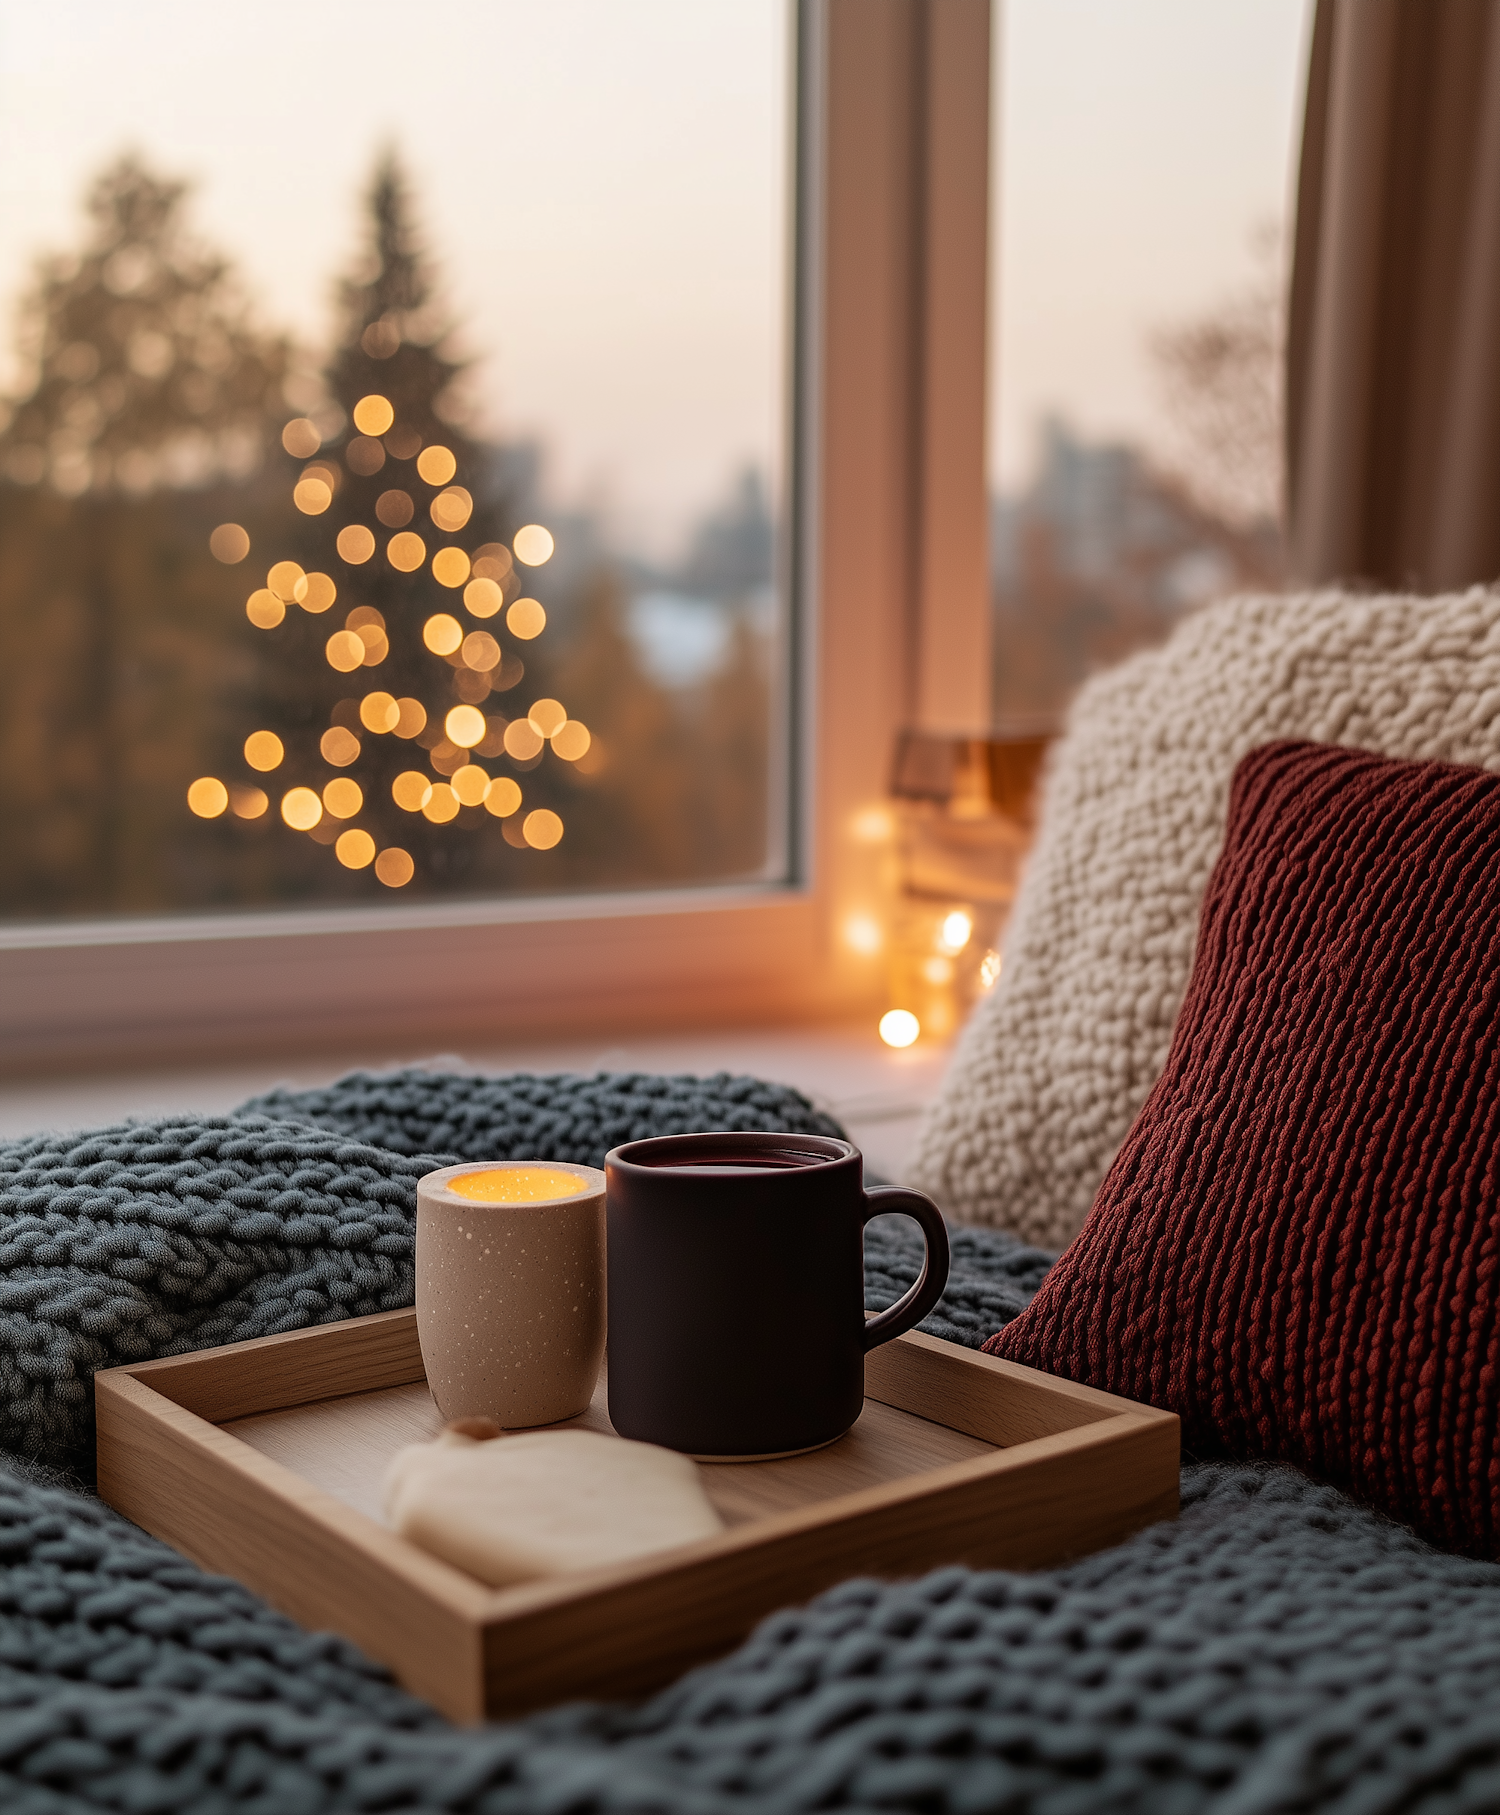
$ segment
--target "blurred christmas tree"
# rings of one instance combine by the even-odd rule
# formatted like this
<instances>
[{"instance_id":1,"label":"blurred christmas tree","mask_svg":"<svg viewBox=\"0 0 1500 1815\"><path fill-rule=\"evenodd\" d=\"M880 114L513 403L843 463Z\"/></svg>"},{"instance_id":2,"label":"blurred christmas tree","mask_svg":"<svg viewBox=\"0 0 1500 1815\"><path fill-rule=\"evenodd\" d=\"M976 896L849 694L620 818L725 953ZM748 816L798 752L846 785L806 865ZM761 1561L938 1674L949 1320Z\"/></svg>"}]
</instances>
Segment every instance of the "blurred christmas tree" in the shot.
<instances>
[{"instance_id":1,"label":"blurred christmas tree","mask_svg":"<svg viewBox=\"0 0 1500 1815\"><path fill-rule=\"evenodd\" d=\"M451 330L434 299L431 275L414 228L409 191L393 154L379 160L369 197L370 241L363 265L341 285L342 339L326 370L327 407L286 423L280 439L294 463L292 498L301 516L245 610L271 641L264 727L245 741L248 768L275 777L284 824L332 848L339 864L396 888L411 881L460 885L481 875L480 850L497 839L523 850L551 850L564 833L556 811L527 802L519 775L538 766L547 750L569 763L587 754L591 735L553 699L497 711L495 694L520 702L525 648L546 626L544 607L525 596L520 569L549 559L553 540L542 526L512 523L491 451L466 433L459 387L466 367L448 352ZM204 776L190 790L189 805L205 817L222 813L235 784Z\"/></svg>"}]
</instances>

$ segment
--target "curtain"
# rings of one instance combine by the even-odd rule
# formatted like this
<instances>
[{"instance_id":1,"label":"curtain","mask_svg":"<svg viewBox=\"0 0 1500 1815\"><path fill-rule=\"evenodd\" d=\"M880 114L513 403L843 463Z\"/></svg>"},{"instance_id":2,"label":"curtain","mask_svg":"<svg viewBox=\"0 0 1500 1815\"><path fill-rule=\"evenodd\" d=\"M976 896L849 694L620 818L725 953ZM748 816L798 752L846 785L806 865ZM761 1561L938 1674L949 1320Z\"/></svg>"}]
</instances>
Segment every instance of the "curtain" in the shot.
<instances>
[{"instance_id":1,"label":"curtain","mask_svg":"<svg viewBox=\"0 0 1500 1815\"><path fill-rule=\"evenodd\" d=\"M1317 0L1299 181L1287 353L1288 520L1292 571L1311 583L1344 580L1434 591L1500 578L1500 0Z\"/></svg>"}]
</instances>

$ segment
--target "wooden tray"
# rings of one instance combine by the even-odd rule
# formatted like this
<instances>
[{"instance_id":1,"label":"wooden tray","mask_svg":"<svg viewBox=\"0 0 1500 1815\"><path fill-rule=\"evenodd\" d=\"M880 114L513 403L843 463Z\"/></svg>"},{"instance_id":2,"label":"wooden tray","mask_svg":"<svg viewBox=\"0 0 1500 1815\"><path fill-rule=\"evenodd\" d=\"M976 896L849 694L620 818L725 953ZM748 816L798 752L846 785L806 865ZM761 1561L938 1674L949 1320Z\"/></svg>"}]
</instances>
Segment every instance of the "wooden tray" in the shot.
<instances>
[{"instance_id":1,"label":"wooden tray","mask_svg":"<svg viewBox=\"0 0 1500 1815\"><path fill-rule=\"evenodd\" d=\"M727 1524L724 1534L637 1562L497 1591L407 1543L381 1522L378 1485L391 1454L435 1434L442 1421L426 1386L413 1311L392 1312L96 1374L99 1493L113 1506L208 1569L233 1575L307 1627L340 1631L454 1720L472 1721L577 1697L636 1697L739 1642L760 1617L853 1575L905 1576L951 1561L987 1567L1036 1568L1105 1547L1178 1510L1179 1432L1174 1416L912 1332L867 1357L865 1410L851 1433L824 1451L780 1462L704 1467L705 1486ZM576 1424L608 1432L602 1380L592 1408Z\"/></svg>"}]
</instances>

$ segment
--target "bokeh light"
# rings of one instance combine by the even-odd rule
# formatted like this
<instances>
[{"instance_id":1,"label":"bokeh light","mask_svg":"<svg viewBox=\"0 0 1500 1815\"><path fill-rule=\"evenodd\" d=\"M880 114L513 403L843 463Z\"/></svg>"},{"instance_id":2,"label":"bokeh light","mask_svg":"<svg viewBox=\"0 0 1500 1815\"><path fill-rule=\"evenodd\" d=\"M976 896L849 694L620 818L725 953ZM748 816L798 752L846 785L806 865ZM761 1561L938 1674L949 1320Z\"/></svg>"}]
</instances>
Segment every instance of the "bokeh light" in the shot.
<instances>
[{"instance_id":1,"label":"bokeh light","mask_svg":"<svg viewBox=\"0 0 1500 1815\"><path fill-rule=\"evenodd\" d=\"M532 640L541 634L546 624L546 612L540 602L532 598L524 597L517 599L511 606L506 616L506 624L513 635L522 640Z\"/></svg>"},{"instance_id":2,"label":"bokeh light","mask_svg":"<svg viewBox=\"0 0 1500 1815\"><path fill-rule=\"evenodd\" d=\"M515 719L507 725L504 736L504 746L507 753L517 760L525 761L536 755L542 749L544 740L527 719Z\"/></svg>"},{"instance_id":3,"label":"bokeh light","mask_svg":"<svg viewBox=\"0 0 1500 1815\"><path fill-rule=\"evenodd\" d=\"M283 820L291 829L307 831L316 826L322 817L322 803L317 793L309 787L299 786L290 790L283 796L280 809Z\"/></svg>"},{"instance_id":4,"label":"bokeh light","mask_svg":"<svg viewBox=\"0 0 1500 1815\"><path fill-rule=\"evenodd\" d=\"M943 920L939 935L939 948L949 954L958 953L968 942L973 929L972 917L961 910L953 910Z\"/></svg>"},{"instance_id":5,"label":"bokeh light","mask_svg":"<svg viewBox=\"0 0 1500 1815\"><path fill-rule=\"evenodd\" d=\"M388 399L379 394L369 394L359 400L352 412L354 423L361 435L372 437L383 435L394 423L395 412Z\"/></svg>"},{"instance_id":6,"label":"bokeh light","mask_svg":"<svg viewBox=\"0 0 1500 1815\"><path fill-rule=\"evenodd\" d=\"M857 913L849 916L843 927L843 939L850 949L864 956L875 956L882 948L884 941L883 931L878 919L867 913Z\"/></svg>"},{"instance_id":7,"label":"bokeh light","mask_svg":"<svg viewBox=\"0 0 1500 1815\"><path fill-rule=\"evenodd\" d=\"M473 552L473 571L479 577L493 580L502 585L512 575L514 564L510 551L504 544L491 542L483 545Z\"/></svg>"},{"instance_id":8,"label":"bokeh light","mask_svg":"<svg viewBox=\"0 0 1500 1815\"><path fill-rule=\"evenodd\" d=\"M905 1048L911 1046L920 1035L920 1023L915 1015L906 1010L892 1009L882 1016L879 1023L879 1034L882 1041L893 1048Z\"/></svg>"},{"instance_id":9,"label":"bokeh light","mask_svg":"<svg viewBox=\"0 0 1500 1815\"><path fill-rule=\"evenodd\" d=\"M392 566L402 572L411 572L421 567L426 557L425 545L420 536L410 531L403 531L392 537L387 546L387 556Z\"/></svg>"},{"instance_id":10,"label":"bokeh light","mask_svg":"<svg viewBox=\"0 0 1500 1815\"><path fill-rule=\"evenodd\" d=\"M377 735L395 731L400 721L401 709L396 699L387 692L375 691L364 696L359 705L359 718L364 727Z\"/></svg>"},{"instance_id":11,"label":"bokeh light","mask_svg":"<svg viewBox=\"0 0 1500 1815\"><path fill-rule=\"evenodd\" d=\"M331 727L322 734L319 747L323 758L334 766L345 767L357 760L361 750L360 740L344 726L336 725Z\"/></svg>"},{"instance_id":12,"label":"bokeh light","mask_svg":"<svg viewBox=\"0 0 1500 1815\"><path fill-rule=\"evenodd\" d=\"M555 548L554 538L546 528L538 524L523 526L516 534L512 544L516 558L529 566L539 566L546 563L551 557Z\"/></svg>"},{"instance_id":13,"label":"bokeh light","mask_svg":"<svg viewBox=\"0 0 1500 1815\"><path fill-rule=\"evenodd\" d=\"M304 578L304 571L298 563L287 560L278 562L271 568L267 578L267 587L286 603L294 601L296 585Z\"/></svg>"},{"instance_id":14,"label":"bokeh light","mask_svg":"<svg viewBox=\"0 0 1500 1815\"><path fill-rule=\"evenodd\" d=\"M441 824L451 821L459 813L460 803L451 786L446 781L432 785L430 796L422 808L423 815L431 822Z\"/></svg>"},{"instance_id":15,"label":"bokeh light","mask_svg":"<svg viewBox=\"0 0 1500 1815\"><path fill-rule=\"evenodd\" d=\"M254 819L264 816L269 806L269 798L261 788L236 785L230 789L230 805L236 816L243 819Z\"/></svg>"},{"instance_id":16,"label":"bokeh light","mask_svg":"<svg viewBox=\"0 0 1500 1815\"><path fill-rule=\"evenodd\" d=\"M473 503L471 494L464 487L449 487L431 501L430 513L433 522L441 531L452 534L462 529L472 515Z\"/></svg>"},{"instance_id":17,"label":"bokeh light","mask_svg":"<svg viewBox=\"0 0 1500 1815\"><path fill-rule=\"evenodd\" d=\"M388 317L383 317L366 326L360 338L360 346L368 356L375 359L385 359L393 356L401 344L401 334L398 325Z\"/></svg>"},{"instance_id":18,"label":"bokeh light","mask_svg":"<svg viewBox=\"0 0 1500 1815\"><path fill-rule=\"evenodd\" d=\"M553 736L551 742L554 753L566 761L576 762L588 752L592 739L588 728L581 721L568 719Z\"/></svg>"},{"instance_id":19,"label":"bokeh light","mask_svg":"<svg viewBox=\"0 0 1500 1815\"><path fill-rule=\"evenodd\" d=\"M422 479L432 486L444 486L454 477L457 467L456 459L448 448L440 445L432 445L423 450L417 460L417 470Z\"/></svg>"},{"instance_id":20,"label":"bokeh light","mask_svg":"<svg viewBox=\"0 0 1500 1815\"><path fill-rule=\"evenodd\" d=\"M470 576L470 561L466 552L455 546L441 548L434 556L432 566L434 578L445 587L456 588L464 584Z\"/></svg>"},{"instance_id":21,"label":"bokeh light","mask_svg":"<svg viewBox=\"0 0 1500 1815\"><path fill-rule=\"evenodd\" d=\"M444 721L444 727L447 738L455 745L463 749L469 749L483 740L487 731L485 716L472 705L459 705L449 710Z\"/></svg>"},{"instance_id":22,"label":"bokeh light","mask_svg":"<svg viewBox=\"0 0 1500 1815\"><path fill-rule=\"evenodd\" d=\"M428 761L434 769L445 777L450 776L470 760L469 748L461 747L444 737L430 749Z\"/></svg>"},{"instance_id":23,"label":"bokeh light","mask_svg":"<svg viewBox=\"0 0 1500 1815\"><path fill-rule=\"evenodd\" d=\"M293 501L296 508L304 514L317 515L326 511L331 504L333 496L332 489L322 477L303 477L293 489Z\"/></svg>"},{"instance_id":24,"label":"bokeh light","mask_svg":"<svg viewBox=\"0 0 1500 1815\"><path fill-rule=\"evenodd\" d=\"M449 779L454 793L463 805L474 806L482 804L490 788L490 778L485 770L471 762L458 769Z\"/></svg>"},{"instance_id":25,"label":"bokeh light","mask_svg":"<svg viewBox=\"0 0 1500 1815\"><path fill-rule=\"evenodd\" d=\"M428 777L419 771L409 770L397 775L392 784L392 796L396 804L404 810L410 812L420 812L431 797L433 785Z\"/></svg>"},{"instance_id":26,"label":"bokeh light","mask_svg":"<svg viewBox=\"0 0 1500 1815\"><path fill-rule=\"evenodd\" d=\"M403 461L412 459L422 447L422 436L410 427L397 427L388 432L384 439L386 448L392 456Z\"/></svg>"},{"instance_id":27,"label":"bokeh light","mask_svg":"<svg viewBox=\"0 0 1500 1815\"><path fill-rule=\"evenodd\" d=\"M224 783L215 777L202 777L195 780L187 789L187 803L192 813L202 818L214 818L223 814L229 803L229 793Z\"/></svg>"},{"instance_id":28,"label":"bokeh light","mask_svg":"<svg viewBox=\"0 0 1500 1815\"><path fill-rule=\"evenodd\" d=\"M496 615L502 608L504 601L503 589L493 578L479 577L470 580L464 591L464 604L473 616L483 619Z\"/></svg>"},{"instance_id":29,"label":"bokeh light","mask_svg":"<svg viewBox=\"0 0 1500 1815\"><path fill-rule=\"evenodd\" d=\"M339 862L349 869L361 869L366 867L375 859L376 845L372 836L362 829L349 829L340 834L335 844L335 854Z\"/></svg>"},{"instance_id":30,"label":"bokeh light","mask_svg":"<svg viewBox=\"0 0 1500 1815\"><path fill-rule=\"evenodd\" d=\"M395 888L409 883L415 872L415 864L409 853L397 847L389 847L379 853L375 861L375 874L384 886Z\"/></svg>"},{"instance_id":31,"label":"bokeh light","mask_svg":"<svg viewBox=\"0 0 1500 1815\"><path fill-rule=\"evenodd\" d=\"M515 813L522 801L522 792L518 784L510 777L498 777L493 780L483 803L487 811L499 818L506 818Z\"/></svg>"},{"instance_id":32,"label":"bokeh light","mask_svg":"<svg viewBox=\"0 0 1500 1815\"><path fill-rule=\"evenodd\" d=\"M257 771L267 772L279 766L284 758L284 747L281 738L270 730L257 730L248 736L242 749L246 762Z\"/></svg>"},{"instance_id":33,"label":"bokeh light","mask_svg":"<svg viewBox=\"0 0 1500 1815\"><path fill-rule=\"evenodd\" d=\"M433 653L442 656L452 654L460 648L464 638L462 626L457 619L446 613L440 613L428 618L423 627L423 643Z\"/></svg>"},{"instance_id":34,"label":"bokeh light","mask_svg":"<svg viewBox=\"0 0 1500 1815\"><path fill-rule=\"evenodd\" d=\"M396 700L399 716L393 730L398 737L409 739L416 738L427 725L427 713L423 704L410 696L402 696Z\"/></svg>"},{"instance_id":35,"label":"bokeh light","mask_svg":"<svg viewBox=\"0 0 1500 1815\"><path fill-rule=\"evenodd\" d=\"M307 417L300 417L287 422L281 434L282 445L287 453L298 459L307 459L317 453L321 445L322 438L315 424Z\"/></svg>"},{"instance_id":36,"label":"bokeh light","mask_svg":"<svg viewBox=\"0 0 1500 1815\"><path fill-rule=\"evenodd\" d=\"M337 597L337 587L331 577L321 572L313 572L305 575L294 590L297 601L304 610L312 614L320 614L331 608Z\"/></svg>"},{"instance_id":37,"label":"bokeh light","mask_svg":"<svg viewBox=\"0 0 1500 1815\"><path fill-rule=\"evenodd\" d=\"M544 698L532 704L527 715L529 723L544 738L550 738L560 731L567 720L566 710L556 699Z\"/></svg>"},{"instance_id":38,"label":"bokeh light","mask_svg":"<svg viewBox=\"0 0 1500 1815\"><path fill-rule=\"evenodd\" d=\"M1001 975L1002 965L1002 955L996 950L992 948L986 951L981 961L978 974L979 988L986 992L993 988Z\"/></svg>"},{"instance_id":39,"label":"bokeh light","mask_svg":"<svg viewBox=\"0 0 1500 1815\"><path fill-rule=\"evenodd\" d=\"M368 477L379 471L385 465L386 451L380 441L363 436L352 438L345 449L344 460L350 470L360 476Z\"/></svg>"},{"instance_id":40,"label":"bokeh light","mask_svg":"<svg viewBox=\"0 0 1500 1815\"><path fill-rule=\"evenodd\" d=\"M216 560L224 564L237 564L249 554L251 544L249 535L241 525L234 523L224 523L215 528L209 538L210 551Z\"/></svg>"},{"instance_id":41,"label":"bokeh light","mask_svg":"<svg viewBox=\"0 0 1500 1815\"><path fill-rule=\"evenodd\" d=\"M554 848L561 840L564 829L562 819L550 809L535 809L526 815L522 828L527 844L538 850L548 850Z\"/></svg>"},{"instance_id":42,"label":"bokeh light","mask_svg":"<svg viewBox=\"0 0 1500 1815\"><path fill-rule=\"evenodd\" d=\"M357 782L347 775L330 780L324 787L322 793L323 805L329 814L340 819L349 819L358 814L363 805L363 793Z\"/></svg>"},{"instance_id":43,"label":"bokeh light","mask_svg":"<svg viewBox=\"0 0 1500 1815\"><path fill-rule=\"evenodd\" d=\"M246 604L246 614L252 624L259 628L266 629L274 628L284 620L286 608L284 602L274 593L268 589L260 589L251 594Z\"/></svg>"},{"instance_id":44,"label":"bokeh light","mask_svg":"<svg viewBox=\"0 0 1500 1815\"><path fill-rule=\"evenodd\" d=\"M328 639L325 650L326 658L331 666L339 672L352 672L364 663L366 655L366 646L357 633L346 630L336 632Z\"/></svg>"},{"instance_id":45,"label":"bokeh light","mask_svg":"<svg viewBox=\"0 0 1500 1815\"><path fill-rule=\"evenodd\" d=\"M463 639L461 650L463 660L467 667L479 673L487 673L499 665L502 658L502 652L499 644L494 637L485 632L472 632Z\"/></svg>"},{"instance_id":46,"label":"bokeh light","mask_svg":"<svg viewBox=\"0 0 1500 1815\"><path fill-rule=\"evenodd\" d=\"M415 509L414 502L405 490L391 489L382 493L376 501L375 513L380 522L390 528L400 528L411 522Z\"/></svg>"},{"instance_id":47,"label":"bokeh light","mask_svg":"<svg viewBox=\"0 0 1500 1815\"><path fill-rule=\"evenodd\" d=\"M340 530L336 542L338 552L343 559L352 565L362 564L370 559L376 548L376 538L365 525L347 525Z\"/></svg>"}]
</instances>

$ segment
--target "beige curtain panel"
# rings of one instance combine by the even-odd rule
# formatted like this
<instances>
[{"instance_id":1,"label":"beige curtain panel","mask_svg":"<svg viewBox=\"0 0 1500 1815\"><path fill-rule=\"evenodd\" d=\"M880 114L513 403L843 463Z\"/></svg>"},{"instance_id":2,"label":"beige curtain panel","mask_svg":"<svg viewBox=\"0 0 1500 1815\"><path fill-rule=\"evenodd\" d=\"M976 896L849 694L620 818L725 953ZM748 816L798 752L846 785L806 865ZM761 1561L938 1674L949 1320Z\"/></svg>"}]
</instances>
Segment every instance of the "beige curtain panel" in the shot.
<instances>
[{"instance_id":1,"label":"beige curtain panel","mask_svg":"<svg viewBox=\"0 0 1500 1815\"><path fill-rule=\"evenodd\" d=\"M1293 571L1310 582L1348 580L1434 592L1500 577L1500 0L1318 0L1309 69L1287 348L1288 517Z\"/></svg>"}]
</instances>

